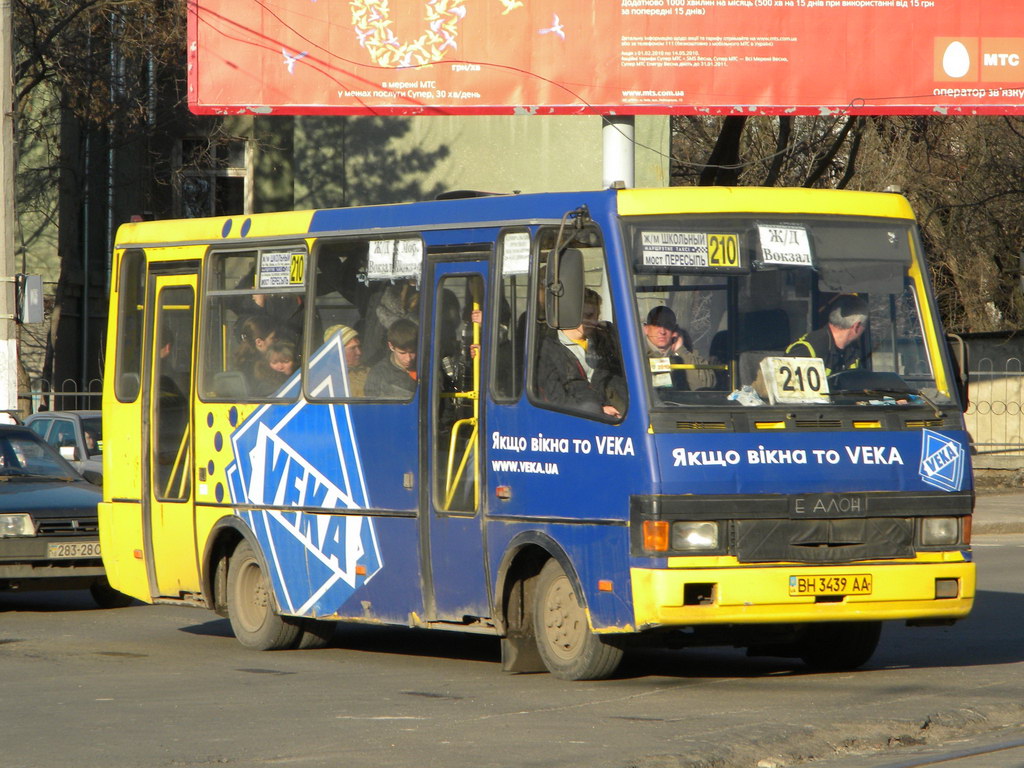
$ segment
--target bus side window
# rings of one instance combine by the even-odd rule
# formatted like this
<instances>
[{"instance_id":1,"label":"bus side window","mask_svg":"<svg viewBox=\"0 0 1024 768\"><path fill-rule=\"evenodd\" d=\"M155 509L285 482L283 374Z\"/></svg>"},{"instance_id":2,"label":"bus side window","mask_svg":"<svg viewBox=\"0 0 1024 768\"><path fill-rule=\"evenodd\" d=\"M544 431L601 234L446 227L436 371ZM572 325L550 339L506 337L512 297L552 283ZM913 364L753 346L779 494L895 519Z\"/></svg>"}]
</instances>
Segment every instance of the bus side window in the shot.
<instances>
[{"instance_id":1,"label":"bus side window","mask_svg":"<svg viewBox=\"0 0 1024 768\"><path fill-rule=\"evenodd\" d=\"M597 247L584 248L586 287L583 312L579 326L566 329L551 329L543 318L543 288L545 265L541 264L538 271L538 298L531 356L534 399L547 406L592 417L619 419L625 414L628 404L618 331L612 320L611 303L607 296L608 284L602 248Z\"/></svg>"},{"instance_id":2,"label":"bus side window","mask_svg":"<svg viewBox=\"0 0 1024 768\"><path fill-rule=\"evenodd\" d=\"M330 377L344 375L344 380L334 381L319 380L308 382L310 399L368 398L407 399L415 389L415 359L410 360L405 348L395 355L388 338L393 326L400 321L398 334L405 344L418 342L420 292L417 280L412 278L387 279L379 275L369 275L368 261L370 240L323 240L317 243L313 319L315 331L310 343L310 360L326 355L335 363L324 369ZM403 376L393 376L397 359L413 368ZM415 334L410 330L409 323L415 325ZM379 366L377 374L370 373Z\"/></svg>"},{"instance_id":3,"label":"bus side window","mask_svg":"<svg viewBox=\"0 0 1024 768\"><path fill-rule=\"evenodd\" d=\"M522 386L522 374L526 339L528 295L528 274L523 274L504 275L501 284L501 294L498 299L498 310L499 314L494 347L494 371L493 392L495 400L516 400L520 397Z\"/></svg>"},{"instance_id":4,"label":"bus side window","mask_svg":"<svg viewBox=\"0 0 1024 768\"><path fill-rule=\"evenodd\" d=\"M271 288L258 286L258 264L261 258L268 272L293 252L301 259L299 248L265 248L266 253L249 250L213 254L208 278L200 377L200 392L205 399L246 400L290 399L297 395L297 387L287 386L299 366L303 325L303 289L301 284ZM264 286L272 282L266 278Z\"/></svg>"},{"instance_id":5,"label":"bus side window","mask_svg":"<svg viewBox=\"0 0 1024 768\"><path fill-rule=\"evenodd\" d=\"M119 305L118 312L120 318L118 330L117 363L115 382L115 394L121 402L132 402L138 397L141 383L142 342L144 326L146 266L144 253L140 250L132 250L125 253L120 263Z\"/></svg>"}]
</instances>

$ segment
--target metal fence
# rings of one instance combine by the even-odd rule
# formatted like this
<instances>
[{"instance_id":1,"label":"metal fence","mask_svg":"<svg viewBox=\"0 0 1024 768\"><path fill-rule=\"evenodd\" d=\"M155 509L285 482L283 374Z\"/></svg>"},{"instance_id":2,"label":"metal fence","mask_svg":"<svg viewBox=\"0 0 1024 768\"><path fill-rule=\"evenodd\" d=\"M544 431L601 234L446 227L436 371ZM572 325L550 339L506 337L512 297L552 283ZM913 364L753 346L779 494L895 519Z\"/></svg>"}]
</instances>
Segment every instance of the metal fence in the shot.
<instances>
[{"instance_id":1,"label":"metal fence","mask_svg":"<svg viewBox=\"0 0 1024 768\"><path fill-rule=\"evenodd\" d=\"M78 380L65 379L56 385L47 379L39 378L31 380L29 391L18 392L19 402L24 403L27 399L30 404L30 411L34 413L44 410L54 411L59 410L100 410L102 402L102 380L97 378L88 381L84 388Z\"/></svg>"},{"instance_id":2,"label":"metal fence","mask_svg":"<svg viewBox=\"0 0 1024 768\"><path fill-rule=\"evenodd\" d=\"M969 373L970 405L965 414L966 427L971 436L976 466L1024 466L1024 365L1019 357L1011 357L994 364L993 358L985 357L973 362Z\"/></svg>"}]
</instances>

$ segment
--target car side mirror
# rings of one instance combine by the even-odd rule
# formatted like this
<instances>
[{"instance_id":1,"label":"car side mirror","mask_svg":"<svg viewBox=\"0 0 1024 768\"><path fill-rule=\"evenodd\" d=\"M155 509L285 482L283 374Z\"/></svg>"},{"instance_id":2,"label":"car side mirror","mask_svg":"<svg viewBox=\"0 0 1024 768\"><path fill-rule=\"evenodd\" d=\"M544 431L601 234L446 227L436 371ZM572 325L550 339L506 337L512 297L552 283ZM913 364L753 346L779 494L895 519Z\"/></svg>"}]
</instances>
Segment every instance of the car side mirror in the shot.
<instances>
[{"instance_id":1,"label":"car side mirror","mask_svg":"<svg viewBox=\"0 0 1024 768\"><path fill-rule=\"evenodd\" d=\"M67 461L79 461L79 455L77 446L59 446L59 454Z\"/></svg>"}]
</instances>

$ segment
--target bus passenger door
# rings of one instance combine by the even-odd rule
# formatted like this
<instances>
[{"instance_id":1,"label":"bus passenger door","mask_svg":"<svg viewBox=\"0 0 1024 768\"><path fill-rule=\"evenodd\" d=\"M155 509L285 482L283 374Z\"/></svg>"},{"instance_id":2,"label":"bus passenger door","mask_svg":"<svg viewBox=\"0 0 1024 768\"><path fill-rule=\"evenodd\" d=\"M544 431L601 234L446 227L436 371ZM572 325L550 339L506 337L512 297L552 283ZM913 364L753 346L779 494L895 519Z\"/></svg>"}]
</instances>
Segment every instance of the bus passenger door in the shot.
<instances>
[{"instance_id":1,"label":"bus passenger door","mask_svg":"<svg viewBox=\"0 0 1024 768\"><path fill-rule=\"evenodd\" d=\"M193 491L192 376L197 273L150 274L147 333L147 360L144 393L143 438L147 453L143 466L143 516L147 569L151 595L177 597L183 592L199 591Z\"/></svg>"},{"instance_id":2,"label":"bus passenger door","mask_svg":"<svg viewBox=\"0 0 1024 768\"><path fill-rule=\"evenodd\" d=\"M429 371L428 428L429 525L424 542L429 555L429 577L425 580L430 619L465 623L490 615L488 580L485 567L481 496L483 489L480 444L483 435L482 414L484 376L482 362L486 353L482 346L487 263L479 260L437 263L433 272L433 314L429 345L430 361L419 370Z\"/></svg>"}]
</instances>

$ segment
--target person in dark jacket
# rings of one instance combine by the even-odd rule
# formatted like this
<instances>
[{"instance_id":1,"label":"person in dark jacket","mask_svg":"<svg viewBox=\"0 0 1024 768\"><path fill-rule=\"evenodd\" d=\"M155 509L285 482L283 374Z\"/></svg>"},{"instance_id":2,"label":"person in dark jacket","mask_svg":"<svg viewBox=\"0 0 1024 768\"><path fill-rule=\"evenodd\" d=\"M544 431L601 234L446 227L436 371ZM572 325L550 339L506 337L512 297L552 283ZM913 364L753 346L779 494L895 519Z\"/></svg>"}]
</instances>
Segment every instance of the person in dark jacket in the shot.
<instances>
[{"instance_id":1,"label":"person in dark jacket","mask_svg":"<svg viewBox=\"0 0 1024 768\"><path fill-rule=\"evenodd\" d=\"M390 353L372 367L366 379L364 395L375 398L408 399L415 393L417 380L417 352L418 326L411 320L402 318L395 321L387 331L387 346Z\"/></svg>"},{"instance_id":2,"label":"person in dark jacket","mask_svg":"<svg viewBox=\"0 0 1024 768\"><path fill-rule=\"evenodd\" d=\"M832 301L827 323L823 327L805 334L787 347L786 354L795 357L821 357L827 375L860 367L863 361L861 346L858 342L867 325L869 308L867 303L862 297L851 294L841 294Z\"/></svg>"},{"instance_id":3,"label":"person in dark jacket","mask_svg":"<svg viewBox=\"0 0 1024 768\"><path fill-rule=\"evenodd\" d=\"M610 373L601 368L594 368L587 358L587 342L582 322L578 327L544 335L541 339L537 362L536 385L537 394L545 402L575 410L581 410L594 414L621 418L622 414L618 408L610 403L606 390Z\"/></svg>"}]
</instances>

